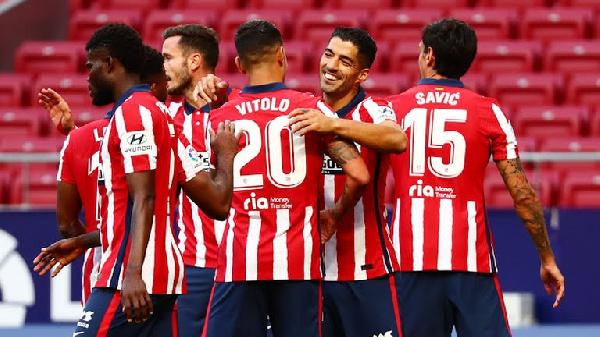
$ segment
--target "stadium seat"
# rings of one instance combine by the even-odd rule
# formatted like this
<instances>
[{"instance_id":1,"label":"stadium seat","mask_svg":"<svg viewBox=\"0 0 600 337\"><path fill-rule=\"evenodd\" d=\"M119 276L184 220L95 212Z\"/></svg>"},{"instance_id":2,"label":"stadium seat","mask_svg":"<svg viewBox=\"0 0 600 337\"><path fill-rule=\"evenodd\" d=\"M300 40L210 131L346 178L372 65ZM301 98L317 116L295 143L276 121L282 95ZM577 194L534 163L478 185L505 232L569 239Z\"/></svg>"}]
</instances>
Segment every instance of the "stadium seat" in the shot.
<instances>
[{"instance_id":1,"label":"stadium seat","mask_svg":"<svg viewBox=\"0 0 600 337\"><path fill-rule=\"evenodd\" d=\"M306 92L320 97L321 90L320 89L319 78L318 74L314 74L291 74L286 76L285 83L289 88L302 92Z\"/></svg>"},{"instance_id":2,"label":"stadium seat","mask_svg":"<svg viewBox=\"0 0 600 337\"><path fill-rule=\"evenodd\" d=\"M89 94L87 75L81 74L71 74L61 75L57 74L55 75L41 75L34 84L32 95L32 101L37 102L37 93L43 88L51 88L57 92L72 106L89 106L91 103L91 98Z\"/></svg>"},{"instance_id":3,"label":"stadium seat","mask_svg":"<svg viewBox=\"0 0 600 337\"><path fill-rule=\"evenodd\" d=\"M561 41L551 42L546 50L545 57L545 71L560 72L565 74L580 73L600 72L600 41L588 41L582 40L580 41Z\"/></svg>"},{"instance_id":4,"label":"stadium seat","mask_svg":"<svg viewBox=\"0 0 600 337\"><path fill-rule=\"evenodd\" d=\"M75 121L77 126L82 126L88 123L104 118L111 107L101 107L79 106L70 106L73 113L73 117ZM51 131L51 134L55 132Z\"/></svg>"},{"instance_id":5,"label":"stadium seat","mask_svg":"<svg viewBox=\"0 0 600 337\"><path fill-rule=\"evenodd\" d=\"M590 123L589 127L590 135L594 137L600 137L600 107L596 107L595 111L592 115L590 119Z\"/></svg>"},{"instance_id":6,"label":"stadium seat","mask_svg":"<svg viewBox=\"0 0 600 337\"><path fill-rule=\"evenodd\" d=\"M583 39L591 36L591 24L594 17L594 12L590 9L579 9L563 8L559 9L541 8L532 8L525 11L521 23L521 38L528 39L534 39L546 42L561 40Z\"/></svg>"},{"instance_id":7,"label":"stadium seat","mask_svg":"<svg viewBox=\"0 0 600 337\"><path fill-rule=\"evenodd\" d=\"M319 60L318 55L313 54L313 49L310 44L302 41L294 40L287 41L284 41L284 46L288 64L287 73L304 73L311 68L317 69Z\"/></svg>"},{"instance_id":8,"label":"stadium seat","mask_svg":"<svg viewBox=\"0 0 600 337\"><path fill-rule=\"evenodd\" d=\"M216 70L215 69L217 76L221 73L238 73L238 70L235 64L235 58L237 54L233 40L221 40L219 44L219 58Z\"/></svg>"},{"instance_id":9,"label":"stadium seat","mask_svg":"<svg viewBox=\"0 0 600 337\"><path fill-rule=\"evenodd\" d=\"M4 170L0 171L0 204L4 205L10 203L11 189L11 182L13 179L13 173L7 170Z\"/></svg>"},{"instance_id":10,"label":"stadium seat","mask_svg":"<svg viewBox=\"0 0 600 337\"><path fill-rule=\"evenodd\" d=\"M482 95L487 95L488 89L487 90L488 76L485 74L473 72L469 72L465 75L461 79L466 88L476 92Z\"/></svg>"},{"instance_id":11,"label":"stadium seat","mask_svg":"<svg viewBox=\"0 0 600 337\"><path fill-rule=\"evenodd\" d=\"M442 11L438 9L403 9L399 10L377 10L371 20L369 18L369 31L376 41L387 41L392 44L399 43L414 43L415 47L421 39L421 33L424 26L442 17Z\"/></svg>"},{"instance_id":12,"label":"stadium seat","mask_svg":"<svg viewBox=\"0 0 600 337\"><path fill-rule=\"evenodd\" d=\"M403 74L370 74L368 78L362 84L363 89L370 95L385 98L389 96L399 94L412 86L411 80L410 76Z\"/></svg>"},{"instance_id":13,"label":"stadium seat","mask_svg":"<svg viewBox=\"0 0 600 337\"><path fill-rule=\"evenodd\" d=\"M324 9L320 10L304 10L297 16L294 38L312 42L318 50L320 46L325 47L330 38L335 27L340 26L362 27L368 13L361 10L335 10Z\"/></svg>"},{"instance_id":14,"label":"stadium seat","mask_svg":"<svg viewBox=\"0 0 600 337\"><path fill-rule=\"evenodd\" d=\"M166 1L160 0L102 0L96 1L97 5L96 6L106 9L113 9L117 10L124 9L130 9L141 10L145 14L149 11L162 8Z\"/></svg>"},{"instance_id":15,"label":"stadium seat","mask_svg":"<svg viewBox=\"0 0 600 337\"><path fill-rule=\"evenodd\" d=\"M40 168L35 165L30 165L28 169L25 169L18 174L12 186L11 199L11 204L23 204L32 206L38 208L52 208L56 207L56 201L57 195L56 188L57 180L56 182L57 172L56 168Z\"/></svg>"},{"instance_id":16,"label":"stadium seat","mask_svg":"<svg viewBox=\"0 0 600 337\"><path fill-rule=\"evenodd\" d=\"M149 13L145 20L143 32L144 40L147 41L162 41L162 35L165 30L170 27L182 24L188 24L192 23L197 24L201 24L210 27L215 28L215 22L216 14L214 11L204 10L186 10L176 9L174 10L156 10Z\"/></svg>"},{"instance_id":17,"label":"stadium seat","mask_svg":"<svg viewBox=\"0 0 600 337\"><path fill-rule=\"evenodd\" d=\"M245 4L246 9L247 8L281 9L292 10L296 11L301 10L315 8L315 0L284 0L286 1L278 0L247 0L241 2Z\"/></svg>"},{"instance_id":18,"label":"stadium seat","mask_svg":"<svg viewBox=\"0 0 600 337\"><path fill-rule=\"evenodd\" d=\"M560 102L560 97L559 92L562 92L563 86L563 79L562 75L541 73L543 74L498 74L492 77L489 89L489 95L499 100L500 104L512 108L519 106L528 106L544 104L552 105Z\"/></svg>"},{"instance_id":19,"label":"stadium seat","mask_svg":"<svg viewBox=\"0 0 600 337\"><path fill-rule=\"evenodd\" d=\"M428 8L426 9L433 8L438 9L447 10L455 8L468 7L470 0L402 0L402 6L405 7Z\"/></svg>"},{"instance_id":20,"label":"stadium seat","mask_svg":"<svg viewBox=\"0 0 600 337\"><path fill-rule=\"evenodd\" d=\"M584 107L570 107L554 106L538 107L523 107L518 110L515 116L511 118L511 122L517 135L526 135L529 137L535 137L540 140L550 137L556 137L556 135L572 137L577 137L582 135L582 126L588 117L588 110Z\"/></svg>"},{"instance_id":21,"label":"stadium seat","mask_svg":"<svg viewBox=\"0 0 600 337\"><path fill-rule=\"evenodd\" d=\"M239 73L232 73L226 74L228 73L220 74L220 75L222 79L228 82L231 88L240 89L240 90L244 88L244 87L248 85L248 77L245 75L238 72Z\"/></svg>"},{"instance_id":22,"label":"stadium seat","mask_svg":"<svg viewBox=\"0 0 600 337\"><path fill-rule=\"evenodd\" d=\"M24 41L17 49L15 55L15 70L19 73L25 73L34 75L52 73L74 73L82 71L84 67L85 44L77 42L55 41Z\"/></svg>"},{"instance_id":23,"label":"stadium seat","mask_svg":"<svg viewBox=\"0 0 600 337\"><path fill-rule=\"evenodd\" d=\"M90 0L69 0L69 12L72 13L75 11L89 8L90 4Z\"/></svg>"},{"instance_id":24,"label":"stadium seat","mask_svg":"<svg viewBox=\"0 0 600 337\"><path fill-rule=\"evenodd\" d=\"M598 152L600 148L600 137L588 137L584 138L580 137L549 137L541 142L541 152L570 152L574 153L583 152ZM550 162L542 165L542 167L555 170L562 172L585 170L600 170L600 162Z\"/></svg>"},{"instance_id":25,"label":"stadium seat","mask_svg":"<svg viewBox=\"0 0 600 337\"><path fill-rule=\"evenodd\" d=\"M504 182L502 177L498 171L495 164L491 163L487 168L484 183L484 188L485 202L487 207L496 208L513 208L514 204L513 200ZM526 172L529 182L536 192L543 207L550 207L555 206L557 201L556 190L559 179L558 173L554 171L539 171L527 169Z\"/></svg>"},{"instance_id":26,"label":"stadium seat","mask_svg":"<svg viewBox=\"0 0 600 337\"><path fill-rule=\"evenodd\" d=\"M458 8L450 11L449 16L466 22L475 29L477 35L478 41L484 41L503 40L513 38L516 34L517 11L512 8Z\"/></svg>"},{"instance_id":27,"label":"stadium seat","mask_svg":"<svg viewBox=\"0 0 600 337\"><path fill-rule=\"evenodd\" d=\"M15 106L28 105L29 101L29 95L31 88L31 76L24 74L13 74L7 73L5 74L0 74L0 106Z\"/></svg>"},{"instance_id":28,"label":"stadium seat","mask_svg":"<svg viewBox=\"0 0 600 337\"><path fill-rule=\"evenodd\" d=\"M566 93L566 103L577 105L587 105L591 107L597 106L600 101L600 75L591 73L589 74L576 74L571 76Z\"/></svg>"},{"instance_id":29,"label":"stadium seat","mask_svg":"<svg viewBox=\"0 0 600 337\"><path fill-rule=\"evenodd\" d=\"M594 9L597 13L600 13L600 2L596 0L554 0L553 5L556 6L564 7L585 8L590 8Z\"/></svg>"},{"instance_id":30,"label":"stadium seat","mask_svg":"<svg viewBox=\"0 0 600 337\"><path fill-rule=\"evenodd\" d=\"M518 9L520 10L535 7L542 7L546 6L546 0L478 0L477 5L481 7L509 8Z\"/></svg>"},{"instance_id":31,"label":"stadium seat","mask_svg":"<svg viewBox=\"0 0 600 337\"><path fill-rule=\"evenodd\" d=\"M374 10L388 8L393 8L395 0L372 0L368 1L360 0L331 0L326 2L326 7L329 8L358 9L367 10Z\"/></svg>"},{"instance_id":32,"label":"stadium seat","mask_svg":"<svg viewBox=\"0 0 600 337\"><path fill-rule=\"evenodd\" d=\"M212 11L216 11L220 13L240 7L238 0L222 0L218 1L210 0L171 0L169 8L180 8L188 10L200 10L209 9Z\"/></svg>"},{"instance_id":33,"label":"stadium seat","mask_svg":"<svg viewBox=\"0 0 600 337\"><path fill-rule=\"evenodd\" d=\"M400 72L412 75L418 75L419 71L418 60L420 52L418 42L398 42L395 46L390 54L389 67L391 72L399 73Z\"/></svg>"},{"instance_id":34,"label":"stadium seat","mask_svg":"<svg viewBox=\"0 0 600 337\"><path fill-rule=\"evenodd\" d=\"M0 149L2 152L21 153L58 153L61 149L65 139L65 137L50 137L48 138L36 136L15 136L8 138L4 138L0 140Z\"/></svg>"},{"instance_id":35,"label":"stadium seat","mask_svg":"<svg viewBox=\"0 0 600 337\"><path fill-rule=\"evenodd\" d=\"M264 19L273 22L278 28L284 38L289 37L291 32L290 26L292 19L292 12L288 10L262 9L240 9L238 10L227 10L222 16L219 21L219 32L223 39L232 40L234 39L235 32L242 23L252 20L259 19Z\"/></svg>"},{"instance_id":36,"label":"stadium seat","mask_svg":"<svg viewBox=\"0 0 600 337\"><path fill-rule=\"evenodd\" d=\"M564 207L585 208L596 208L600 207L600 173L596 170L589 171L569 171L561 182L560 189L560 205Z\"/></svg>"},{"instance_id":37,"label":"stadium seat","mask_svg":"<svg viewBox=\"0 0 600 337\"><path fill-rule=\"evenodd\" d=\"M119 10L97 9L91 9L74 12L69 21L69 39L72 40L87 41L96 30L105 24L110 23L122 22L127 24L139 31L141 20L141 12L138 10Z\"/></svg>"},{"instance_id":38,"label":"stadium seat","mask_svg":"<svg viewBox=\"0 0 600 337\"><path fill-rule=\"evenodd\" d=\"M539 59L541 54L542 46L539 41L508 41L487 42L478 43L477 55L470 69L474 71L488 74L501 73L522 72L527 73L537 71L537 65L539 65Z\"/></svg>"},{"instance_id":39,"label":"stadium seat","mask_svg":"<svg viewBox=\"0 0 600 337\"><path fill-rule=\"evenodd\" d=\"M28 108L16 107L14 108L4 108L0 109L0 139L4 139L22 136L31 137L39 137L40 133L40 120L38 110L42 108Z\"/></svg>"}]
</instances>

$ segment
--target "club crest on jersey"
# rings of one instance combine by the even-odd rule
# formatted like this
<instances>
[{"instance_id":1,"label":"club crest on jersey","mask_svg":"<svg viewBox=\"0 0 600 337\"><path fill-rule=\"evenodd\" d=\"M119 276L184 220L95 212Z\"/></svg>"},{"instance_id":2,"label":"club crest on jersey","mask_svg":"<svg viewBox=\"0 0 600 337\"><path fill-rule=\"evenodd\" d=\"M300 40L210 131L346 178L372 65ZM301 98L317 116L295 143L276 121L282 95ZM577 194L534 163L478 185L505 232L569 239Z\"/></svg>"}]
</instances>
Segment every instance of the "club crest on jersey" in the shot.
<instances>
[{"instance_id":1,"label":"club crest on jersey","mask_svg":"<svg viewBox=\"0 0 600 337\"><path fill-rule=\"evenodd\" d=\"M324 159L323 161L321 174L344 174L344 172L341 166L339 165L328 156L324 154Z\"/></svg>"},{"instance_id":2,"label":"club crest on jersey","mask_svg":"<svg viewBox=\"0 0 600 337\"><path fill-rule=\"evenodd\" d=\"M432 197L444 199L454 199L457 197L454 193L454 188L448 188L440 186L435 186L435 187L428 185L423 185L423 182L420 178L415 185L410 186L409 191L409 197Z\"/></svg>"}]
</instances>

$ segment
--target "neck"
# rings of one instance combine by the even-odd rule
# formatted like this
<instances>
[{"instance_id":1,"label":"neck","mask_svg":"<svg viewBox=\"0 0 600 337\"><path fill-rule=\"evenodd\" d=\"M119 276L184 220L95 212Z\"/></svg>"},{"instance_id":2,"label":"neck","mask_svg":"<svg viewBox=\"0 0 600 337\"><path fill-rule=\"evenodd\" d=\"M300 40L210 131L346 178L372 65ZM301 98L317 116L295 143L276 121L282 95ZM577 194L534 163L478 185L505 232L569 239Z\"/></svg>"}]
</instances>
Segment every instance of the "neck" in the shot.
<instances>
[{"instance_id":1,"label":"neck","mask_svg":"<svg viewBox=\"0 0 600 337\"><path fill-rule=\"evenodd\" d=\"M194 97L195 88L198 83L201 79L209 74L214 73L214 72L203 70L201 71L199 70L192 73L192 80L189 87L185 89L183 95L186 101L190 104L197 108L201 108L208 103L203 99L198 96Z\"/></svg>"},{"instance_id":2,"label":"neck","mask_svg":"<svg viewBox=\"0 0 600 337\"><path fill-rule=\"evenodd\" d=\"M131 74L125 74L116 84L114 95L114 100L115 102L130 89L135 86L142 84L140 80L139 75Z\"/></svg>"},{"instance_id":3,"label":"neck","mask_svg":"<svg viewBox=\"0 0 600 337\"><path fill-rule=\"evenodd\" d=\"M328 93L323 92L322 96L325 102L335 111L337 111L348 105L357 94L359 90L359 86L354 86L350 91L343 93L338 93L334 92Z\"/></svg>"},{"instance_id":4,"label":"neck","mask_svg":"<svg viewBox=\"0 0 600 337\"><path fill-rule=\"evenodd\" d=\"M264 64L258 64L253 66L251 70L247 70L247 74L249 81L249 85L263 85L278 82L284 82L284 75L278 65Z\"/></svg>"},{"instance_id":5,"label":"neck","mask_svg":"<svg viewBox=\"0 0 600 337\"><path fill-rule=\"evenodd\" d=\"M439 74L434 70L433 69L429 69L424 75L422 78L439 79L446 79L448 78L444 76Z\"/></svg>"}]
</instances>

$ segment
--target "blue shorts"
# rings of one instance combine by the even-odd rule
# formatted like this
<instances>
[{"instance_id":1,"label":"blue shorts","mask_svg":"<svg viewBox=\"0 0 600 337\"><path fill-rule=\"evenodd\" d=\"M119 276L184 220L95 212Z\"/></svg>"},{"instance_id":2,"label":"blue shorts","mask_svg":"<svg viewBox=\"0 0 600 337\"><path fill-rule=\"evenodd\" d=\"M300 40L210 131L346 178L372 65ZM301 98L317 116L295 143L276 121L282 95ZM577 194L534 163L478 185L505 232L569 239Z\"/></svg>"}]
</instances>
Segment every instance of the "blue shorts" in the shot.
<instances>
[{"instance_id":1,"label":"blue shorts","mask_svg":"<svg viewBox=\"0 0 600 337\"><path fill-rule=\"evenodd\" d=\"M267 335L267 317L269 315L273 336L300 337L319 336L321 319L321 302L320 281L247 281L239 282L215 283L208 315L205 336L212 337L263 337Z\"/></svg>"},{"instance_id":2,"label":"blue shorts","mask_svg":"<svg viewBox=\"0 0 600 337\"><path fill-rule=\"evenodd\" d=\"M94 288L83 310L82 316L78 322L74 335L79 337L112 336L118 337L123 336L147 336L164 337L177 336L177 329L174 308L177 295L150 295L153 302L153 313L145 322L137 323L127 321L126 315L122 310L120 291L112 288Z\"/></svg>"},{"instance_id":3,"label":"blue shorts","mask_svg":"<svg viewBox=\"0 0 600 337\"><path fill-rule=\"evenodd\" d=\"M177 321L180 337L187 337L189 336L198 337L202 335L206 315L210 298L211 291L214 285L215 269L207 268L202 268L190 266L185 266L187 294L179 296L177 300Z\"/></svg>"},{"instance_id":4,"label":"blue shorts","mask_svg":"<svg viewBox=\"0 0 600 337\"><path fill-rule=\"evenodd\" d=\"M473 273L463 272L434 272L400 272L396 279L403 333L403 337L450 337L453 325L459 337L510 337L511 333L501 292L496 274Z\"/></svg>"},{"instance_id":5,"label":"blue shorts","mask_svg":"<svg viewBox=\"0 0 600 337\"><path fill-rule=\"evenodd\" d=\"M323 316L322 337L339 337L390 336L399 336L400 321L394 274L389 274L375 279L356 281L323 281L322 285L323 291Z\"/></svg>"}]
</instances>

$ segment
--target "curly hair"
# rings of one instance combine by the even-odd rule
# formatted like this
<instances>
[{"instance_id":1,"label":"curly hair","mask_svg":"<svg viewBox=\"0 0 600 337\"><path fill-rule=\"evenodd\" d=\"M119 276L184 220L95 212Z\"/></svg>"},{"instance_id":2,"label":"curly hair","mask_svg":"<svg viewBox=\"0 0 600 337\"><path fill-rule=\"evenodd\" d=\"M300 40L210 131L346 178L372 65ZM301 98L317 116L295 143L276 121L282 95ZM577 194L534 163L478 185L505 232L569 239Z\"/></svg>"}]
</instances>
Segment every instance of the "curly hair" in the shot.
<instances>
[{"instance_id":1,"label":"curly hair","mask_svg":"<svg viewBox=\"0 0 600 337\"><path fill-rule=\"evenodd\" d=\"M139 74L144 64L144 46L141 38L138 32L128 25L120 23L107 24L96 30L87 43L86 48L87 51L100 48L105 48L109 52L110 56L118 60L129 73Z\"/></svg>"},{"instance_id":2,"label":"curly hair","mask_svg":"<svg viewBox=\"0 0 600 337\"><path fill-rule=\"evenodd\" d=\"M201 54L207 66L212 70L216 69L219 57L219 36L216 31L200 24L184 24L167 28L163 33L163 40L175 36L182 36L178 43L184 50L185 53L193 52L197 52Z\"/></svg>"},{"instance_id":3,"label":"curly hair","mask_svg":"<svg viewBox=\"0 0 600 337\"><path fill-rule=\"evenodd\" d=\"M164 65L163 67L164 60L163 56L160 52L153 48L147 45L144 45L145 59L145 63L140 73L140 78L144 83L149 76L155 75L159 75L164 73Z\"/></svg>"}]
</instances>

